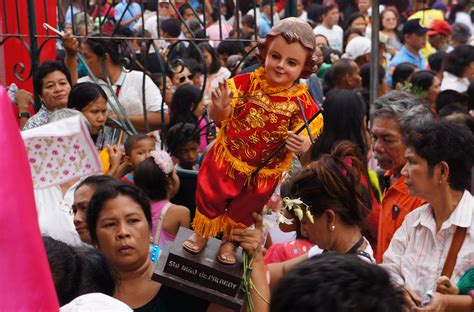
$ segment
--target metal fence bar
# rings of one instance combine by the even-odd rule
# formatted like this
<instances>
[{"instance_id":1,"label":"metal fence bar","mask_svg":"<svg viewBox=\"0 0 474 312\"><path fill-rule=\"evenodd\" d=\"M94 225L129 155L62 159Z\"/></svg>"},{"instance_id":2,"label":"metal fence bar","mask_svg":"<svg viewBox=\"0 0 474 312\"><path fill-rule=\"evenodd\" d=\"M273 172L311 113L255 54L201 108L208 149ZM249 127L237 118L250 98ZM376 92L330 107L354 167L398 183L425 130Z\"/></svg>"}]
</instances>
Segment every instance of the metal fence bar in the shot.
<instances>
[{"instance_id":1,"label":"metal fence bar","mask_svg":"<svg viewBox=\"0 0 474 312\"><path fill-rule=\"evenodd\" d=\"M21 32L21 28L20 17L18 5L18 3L17 1L15 7L17 22L17 30L20 34Z\"/></svg>"},{"instance_id":2,"label":"metal fence bar","mask_svg":"<svg viewBox=\"0 0 474 312\"><path fill-rule=\"evenodd\" d=\"M45 19L46 23L49 23L48 14L46 3L46 1L43 1L43 8L45 16Z\"/></svg>"},{"instance_id":3,"label":"metal fence bar","mask_svg":"<svg viewBox=\"0 0 474 312\"><path fill-rule=\"evenodd\" d=\"M379 42L380 16L378 8L379 8L379 0L372 0L372 10L371 23L372 27L371 40L371 52L370 75L370 99L369 101L371 105L378 96L378 83L379 61Z\"/></svg>"},{"instance_id":4,"label":"metal fence bar","mask_svg":"<svg viewBox=\"0 0 474 312\"><path fill-rule=\"evenodd\" d=\"M270 15L271 15L270 19L271 27L273 27L274 23L274 0L271 0L270 3Z\"/></svg>"},{"instance_id":5,"label":"metal fence bar","mask_svg":"<svg viewBox=\"0 0 474 312\"><path fill-rule=\"evenodd\" d=\"M88 27L88 14L87 10L88 12L88 7L87 0L84 0L84 6L83 4L84 12L84 16L85 30L86 36L87 36L89 32Z\"/></svg>"},{"instance_id":6,"label":"metal fence bar","mask_svg":"<svg viewBox=\"0 0 474 312\"><path fill-rule=\"evenodd\" d=\"M132 2L128 2L122 14L119 19L120 20L115 23L117 23L116 26L113 31L110 37L114 37L114 36L119 28L120 25L124 17ZM142 11L142 17L143 15L143 9Z\"/></svg>"},{"instance_id":7,"label":"metal fence bar","mask_svg":"<svg viewBox=\"0 0 474 312\"><path fill-rule=\"evenodd\" d=\"M171 6L179 18L183 25L191 35L194 39L195 35L191 30L190 28L184 20L184 18L176 7L172 2L169 2ZM194 9L193 12L195 12Z\"/></svg>"},{"instance_id":8,"label":"metal fence bar","mask_svg":"<svg viewBox=\"0 0 474 312\"><path fill-rule=\"evenodd\" d=\"M35 77L37 70L39 66L39 52L37 39L35 9L34 4L34 0L27 0L28 20L29 33L30 41L30 48L31 70L31 77ZM42 103L39 101L39 95L35 93L35 111L38 111ZM20 29L17 30L20 32ZM17 7L18 9L18 2Z\"/></svg>"},{"instance_id":9,"label":"metal fence bar","mask_svg":"<svg viewBox=\"0 0 474 312\"><path fill-rule=\"evenodd\" d=\"M235 23L237 30L237 38L240 39L241 37L240 20L240 9L239 11L240 4L240 0L236 0L235 12L233 13L235 14L234 17L236 21Z\"/></svg>"},{"instance_id":10,"label":"metal fence bar","mask_svg":"<svg viewBox=\"0 0 474 312\"><path fill-rule=\"evenodd\" d=\"M217 9L218 15L219 33L219 39L222 41L223 40L222 35L222 18L220 10L220 1L218 1L218 5ZM212 12L211 13L212 15Z\"/></svg>"},{"instance_id":11,"label":"metal fence bar","mask_svg":"<svg viewBox=\"0 0 474 312\"><path fill-rule=\"evenodd\" d=\"M254 2L253 10L254 16L254 23L256 32L255 33L255 34L259 33L257 31L258 24L257 26L257 2L256 0L252 1Z\"/></svg>"},{"instance_id":12,"label":"metal fence bar","mask_svg":"<svg viewBox=\"0 0 474 312\"><path fill-rule=\"evenodd\" d=\"M27 0L28 4L29 27L31 31L27 34L22 33L20 28L15 34L9 33L7 15L5 14L4 22L6 34L0 34L5 37L0 43L1 46L8 38L15 38L19 39L28 37L30 42L24 40L24 46L28 50L31 61L31 69L30 73L26 78L16 75L17 79L28 79L35 76L39 65L39 57L43 49L49 41L55 41L59 38L50 31L47 30L45 35L38 35L35 27L36 23L34 4L44 6L45 14L45 21L48 22L51 18L51 14L47 14L48 8L47 2L40 4L38 0ZM112 35L105 35L104 30L104 26L113 7L112 4L104 15L102 11L104 8L103 4L99 0L93 7L88 7L87 0L82 0L83 8L81 10L86 26L86 36L75 36L80 40L87 38L90 33L90 28L87 27L89 17L93 17L96 10L95 18L99 18L99 22L94 23L95 30L99 30L99 35L94 37L101 39L110 40L112 36L113 40L138 40L142 41L145 39L144 35L131 37L126 37L116 33L120 24L125 17L126 12L130 12L129 8L132 3L126 3L124 11L118 19L114 28L111 29ZM219 32L219 41L225 40L232 42L256 42L256 39L242 39L242 32L240 26L241 18L239 9L241 1L237 0L234 13L234 24L233 26L236 36L227 39L222 33L225 21L220 13L220 7L217 8L218 12ZM75 7L72 0L56 0L59 27L62 27L65 13L69 14L74 33L77 33L77 24L84 21L77 19ZM198 47L198 44L209 40L206 35L205 38L194 38L191 40L181 40L173 46L179 43L188 41L201 56L201 60L197 60L203 68L203 87L201 91L201 99L204 93L204 87L208 79L207 67L201 52ZM186 22L179 9L170 0L169 4L174 12L176 17L189 32L191 36L195 36ZM199 23L204 26L202 31L207 35L206 26L206 16L209 12L209 7L203 6L203 14L201 18L196 10L190 6ZM167 39L162 37L160 33L160 8L158 4L156 9L157 19L157 35L147 39L150 42L157 40L163 41ZM141 15L142 19L141 26L145 30L144 10L145 0L136 1L141 7ZM162 75L166 78L166 68L171 64L164 64L161 59L158 64L161 68ZM253 0L254 5L253 9L255 25L257 22L257 18L258 14L256 4L256 0ZM17 64L15 72L23 73L26 67L22 64ZM18 4L20 0L16 0L16 6L17 24L18 24L20 13L20 8ZM148 49L143 51L145 68L147 68L147 57L149 52ZM144 74L141 88L144 95L145 93L145 74ZM131 51L130 56L133 62L135 58L135 51ZM155 47L155 51L158 55L159 51L154 44L147 44ZM38 110L41 101L37 100L35 102ZM8 10L4 1L3 7L4 13ZM142 103L146 108L146 98ZM162 93L164 98L166 92L166 88ZM246 59L245 55L240 64ZM257 33L257 27L253 30ZM84 57L80 61L85 62ZM145 122L147 126L146 117L145 115ZM54 24L52 20L49 23ZM41 47L38 46L41 41Z\"/></svg>"}]
</instances>

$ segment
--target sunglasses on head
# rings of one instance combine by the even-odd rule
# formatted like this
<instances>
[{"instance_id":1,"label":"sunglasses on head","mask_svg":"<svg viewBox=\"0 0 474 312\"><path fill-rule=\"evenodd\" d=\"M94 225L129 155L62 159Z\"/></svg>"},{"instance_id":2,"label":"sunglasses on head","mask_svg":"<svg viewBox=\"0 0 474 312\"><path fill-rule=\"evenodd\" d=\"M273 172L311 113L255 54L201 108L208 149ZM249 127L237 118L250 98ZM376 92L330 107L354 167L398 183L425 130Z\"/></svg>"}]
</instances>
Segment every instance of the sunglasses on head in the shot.
<instances>
[{"instance_id":1,"label":"sunglasses on head","mask_svg":"<svg viewBox=\"0 0 474 312\"><path fill-rule=\"evenodd\" d=\"M193 77L192 75L187 75L189 76L183 76L179 77L179 83L184 83L186 80L187 77L190 81L191 79L192 81Z\"/></svg>"}]
</instances>

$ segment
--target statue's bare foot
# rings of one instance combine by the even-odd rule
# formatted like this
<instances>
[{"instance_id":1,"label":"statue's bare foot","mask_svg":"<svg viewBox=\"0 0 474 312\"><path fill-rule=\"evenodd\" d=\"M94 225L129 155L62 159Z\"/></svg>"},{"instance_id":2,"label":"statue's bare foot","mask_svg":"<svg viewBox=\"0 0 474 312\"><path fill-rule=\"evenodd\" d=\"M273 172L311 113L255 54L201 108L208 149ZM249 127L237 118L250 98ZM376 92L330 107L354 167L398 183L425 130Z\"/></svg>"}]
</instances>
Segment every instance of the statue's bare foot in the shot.
<instances>
[{"instance_id":1,"label":"statue's bare foot","mask_svg":"<svg viewBox=\"0 0 474 312\"><path fill-rule=\"evenodd\" d=\"M236 246L233 242L229 241L223 241L220 247L218 252L217 259L220 263L227 265L232 265L236 263L236 258L235 254L236 250Z\"/></svg>"},{"instance_id":2,"label":"statue's bare foot","mask_svg":"<svg viewBox=\"0 0 474 312\"><path fill-rule=\"evenodd\" d=\"M197 233L193 233L183 244L183 248L187 251L191 253L196 254L200 253L205 247L208 239L203 237Z\"/></svg>"}]
</instances>

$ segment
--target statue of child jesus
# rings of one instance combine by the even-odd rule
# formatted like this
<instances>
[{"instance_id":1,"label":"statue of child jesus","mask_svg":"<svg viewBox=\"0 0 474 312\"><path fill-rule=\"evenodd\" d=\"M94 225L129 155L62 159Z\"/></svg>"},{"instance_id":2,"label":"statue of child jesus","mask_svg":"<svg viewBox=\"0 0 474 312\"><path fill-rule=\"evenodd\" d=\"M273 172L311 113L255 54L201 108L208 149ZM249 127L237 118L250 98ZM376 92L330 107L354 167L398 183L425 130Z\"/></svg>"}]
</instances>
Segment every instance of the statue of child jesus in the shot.
<instances>
[{"instance_id":1,"label":"statue of child jesus","mask_svg":"<svg viewBox=\"0 0 474 312\"><path fill-rule=\"evenodd\" d=\"M193 224L194 232L182 246L191 253L199 253L206 245L207 239L223 232L224 238L216 259L225 264L234 264L236 243L232 242L231 232L233 228L246 228L253 224L252 212L260 213L280 181L283 172L289 168L294 154L306 153L311 144L307 131L295 134L296 129L304 125L303 113L308 120L318 111L318 107L311 98L305 85L297 83L299 78L306 78L317 69L316 43L312 29L308 24L295 18L286 18L272 28L265 39L258 44L258 56L262 66L254 72L237 76L221 83L212 95L212 102L208 109L210 118L220 125L220 130L215 143L205 157L199 171L196 198L197 209ZM257 168L282 142L286 142L286 148L255 174ZM323 118L320 114L309 126L312 136L318 136L323 126ZM303 112L297 102L300 101Z\"/></svg>"}]
</instances>

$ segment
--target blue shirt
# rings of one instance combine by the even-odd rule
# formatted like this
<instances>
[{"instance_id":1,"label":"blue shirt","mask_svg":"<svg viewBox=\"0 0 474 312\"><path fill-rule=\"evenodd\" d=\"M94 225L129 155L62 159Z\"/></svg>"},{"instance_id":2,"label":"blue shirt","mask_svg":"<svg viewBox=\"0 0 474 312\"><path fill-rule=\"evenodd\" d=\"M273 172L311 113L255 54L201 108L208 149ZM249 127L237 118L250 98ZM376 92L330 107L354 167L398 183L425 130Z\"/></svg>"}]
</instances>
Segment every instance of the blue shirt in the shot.
<instances>
[{"instance_id":1,"label":"blue shirt","mask_svg":"<svg viewBox=\"0 0 474 312\"><path fill-rule=\"evenodd\" d=\"M136 16L136 15L141 13L141 8L139 4L134 2L130 3L131 4L127 7L127 0L122 0L122 2L115 6L115 20L118 22L122 16L123 15L124 15L121 21L127 21L131 19ZM133 21L128 27L131 31L135 30L133 28L137 21ZM125 12L126 7L127 8L127 10Z\"/></svg>"},{"instance_id":2,"label":"blue shirt","mask_svg":"<svg viewBox=\"0 0 474 312\"><path fill-rule=\"evenodd\" d=\"M259 28L259 37L264 38L265 38L268 32L270 31L271 27L271 21L263 12L257 20L257 25Z\"/></svg>"},{"instance_id":3,"label":"blue shirt","mask_svg":"<svg viewBox=\"0 0 474 312\"><path fill-rule=\"evenodd\" d=\"M189 0L189 4L193 7L193 9L197 10L201 7L200 6L199 0L191 0L190 2Z\"/></svg>"},{"instance_id":4,"label":"blue shirt","mask_svg":"<svg viewBox=\"0 0 474 312\"><path fill-rule=\"evenodd\" d=\"M81 12L81 9L73 6L69 6L66 12L65 17L65 24L69 24L72 25L72 19L74 16L75 15ZM71 9L72 7L72 11Z\"/></svg>"},{"instance_id":5,"label":"blue shirt","mask_svg":"<svg viewBox=\"0 0 474 312\"><path fill-rule=\"evenodd\" d=\"M401 50L396 54L390 62L387 67L387 72L386 76L388 85L393 88L392 85L392 75L395 68L398 64L406 62L411 63L417 66L421 71L426 69L425 61L420 51L418 51L418 56L412 54L404 45Z\"/></svg>"}]
</instances>

